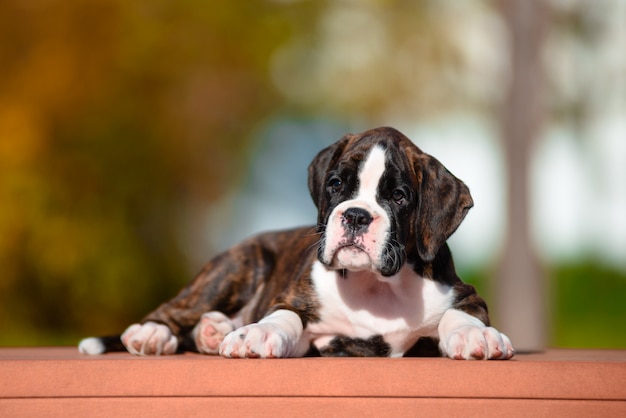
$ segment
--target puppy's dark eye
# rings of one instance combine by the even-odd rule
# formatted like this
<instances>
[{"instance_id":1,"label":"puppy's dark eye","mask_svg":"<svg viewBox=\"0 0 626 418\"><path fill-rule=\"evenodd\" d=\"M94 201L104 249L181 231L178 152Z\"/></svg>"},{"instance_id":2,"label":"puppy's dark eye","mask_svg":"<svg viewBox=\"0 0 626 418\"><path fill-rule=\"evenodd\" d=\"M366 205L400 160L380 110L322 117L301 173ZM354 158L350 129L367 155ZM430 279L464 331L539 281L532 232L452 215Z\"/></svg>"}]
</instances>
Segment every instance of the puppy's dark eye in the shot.
<instances>
[{"instance_id":1,"label":"puppy's dark eye","mask_svg":"<svg viewBox=\"0 0 626 418\"><path fill-rule=\"evenodd\" d=\"M341 180L342 179L336 178L331 178L328 183L328 187L331 193L338 193L341 191L343 184Z\"/></svg>"},{"instance_id":2,"label":"puppy's dark eye","mask_svg":"<svg viewBox=\"0 0 626 418\"><path fill-rule=\"evenodd\" d=\"M402 190L398 189L397 189L392 192L392 193L391 197L394 202L399 205L404 203L406 199L406 195L405 194Z\"/></svg>"}]
</instances>

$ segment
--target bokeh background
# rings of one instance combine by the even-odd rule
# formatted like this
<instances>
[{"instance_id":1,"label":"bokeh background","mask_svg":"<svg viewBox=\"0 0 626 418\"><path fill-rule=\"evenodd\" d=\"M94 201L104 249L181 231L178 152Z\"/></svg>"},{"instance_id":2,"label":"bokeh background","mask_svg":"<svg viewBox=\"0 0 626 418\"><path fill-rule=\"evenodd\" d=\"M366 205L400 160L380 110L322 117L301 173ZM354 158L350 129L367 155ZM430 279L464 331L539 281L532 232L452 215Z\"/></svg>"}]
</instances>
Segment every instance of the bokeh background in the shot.
<instances>
[{"instance_id":1,"label":"bokeh background","mask_svg":"<svg viewBox=\"0 0 626 418\"><path fill-rule=\"evenodd\" d=\"M254 232L315 222L315 210L306 190L306 167L317 151L345 134L388 124L401 130L470 186L476 205L450 242L461 277L477 286L492 308L494 322L524 350L545 347L626 347L626 11L626 0L467 0L360 0L315 1L5 0L0 3L0 345L73 344L86 335L117 333L177 292L211 256Z\"/></svg>"}]
</instances>

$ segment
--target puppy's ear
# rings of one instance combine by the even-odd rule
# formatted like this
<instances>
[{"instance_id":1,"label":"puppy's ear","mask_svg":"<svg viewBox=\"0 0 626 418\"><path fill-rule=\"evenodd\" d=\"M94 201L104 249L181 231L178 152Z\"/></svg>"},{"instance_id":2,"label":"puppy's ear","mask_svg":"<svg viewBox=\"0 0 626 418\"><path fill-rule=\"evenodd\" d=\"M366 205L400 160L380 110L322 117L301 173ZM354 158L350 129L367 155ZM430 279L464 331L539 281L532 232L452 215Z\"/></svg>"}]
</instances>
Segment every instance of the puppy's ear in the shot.
<instances>
[{"instance_id":1,"label":"puppy's ear","mask_svg":"<svg viewBox=\"0 0 626 418\"><path fill-rule=\"evenodd\" d=\"M453 175L435 158L425 153L420 152L413 155L415 172L418 178L419 190L418 204L414 221L414 228L418 253L424 261L429 262L434 259L439 249L458 227L468 211L474 204L468 188L464 183Z\"/></svg>"},{"instance_id":2,"label":"puppy's ear","mask_svg":"<svg viewBox=\"0 0 626 418\"><path fill-rule=\"evenodd\" d=\"M311 196L318 210L321 209L320 204L320 198L324 195L326 176L331 167L335 165L349 143L353 141L357 136L349 134L341 138L340 140L320 151L310 164L308 168L308 185Z\"/></svg>"}]
</instances>

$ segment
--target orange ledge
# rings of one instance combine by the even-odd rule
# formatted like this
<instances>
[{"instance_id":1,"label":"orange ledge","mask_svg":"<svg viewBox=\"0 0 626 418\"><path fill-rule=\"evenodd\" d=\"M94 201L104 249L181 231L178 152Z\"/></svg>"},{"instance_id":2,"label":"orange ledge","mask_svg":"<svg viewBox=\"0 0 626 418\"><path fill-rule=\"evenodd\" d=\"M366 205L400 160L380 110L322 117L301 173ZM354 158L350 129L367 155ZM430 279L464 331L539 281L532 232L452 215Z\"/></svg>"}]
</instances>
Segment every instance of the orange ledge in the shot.
<instances>
[{"instance_id":1,"label":"orange ledge","mask_svg":"<svg viewBox=\"0 0 626 418\"><path fill-rule=\"evenodd\" d=\"M626 417L626 351L610 350L551 350L538 354L522 354L509 361L456 361L439 358L314 358L261 360L257 359L235 360L192 354L158 357L137 357L124 353L89 356L79 354L74 347L57 348L0 348L0 417L36 416L192 416L266 416L270 417L345 416L373 417L390 416L507 416Z\"/></svg>"}]
</instances>

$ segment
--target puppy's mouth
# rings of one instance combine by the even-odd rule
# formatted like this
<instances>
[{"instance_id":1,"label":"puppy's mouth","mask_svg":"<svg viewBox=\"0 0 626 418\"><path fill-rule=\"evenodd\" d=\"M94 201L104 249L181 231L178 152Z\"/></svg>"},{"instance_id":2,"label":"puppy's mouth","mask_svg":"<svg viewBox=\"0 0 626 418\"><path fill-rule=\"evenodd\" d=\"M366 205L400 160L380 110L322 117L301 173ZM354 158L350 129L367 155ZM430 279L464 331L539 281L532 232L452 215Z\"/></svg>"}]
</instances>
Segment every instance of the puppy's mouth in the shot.
<instances>
[{"instance_id":1,"label":"puppy's mouth","mask_svg":"<svg viewBox=\"0 0 626 418\"><path fill-rule=\"evenodd\" d=\"M331 266L337 268L351 270L373 270L373 261L367 249L361 244L354 242L347 242L338 245L332 257L332 261Z\"/></svg>"},{"instance_id":2,"label":"puppy's mouth","mask_svg":"<svg viewBox=\"0 0 626 418\"><path fill-rule=\"evenodd\" d=\"M339 246L336 250L334 254L333 258L337 258L340 253L345 252L349 254L357 254L362 253L367 254L367 250L361 245L354 243L350 243L348 244L344 244Z\"/></svg>"}]
</instances>

